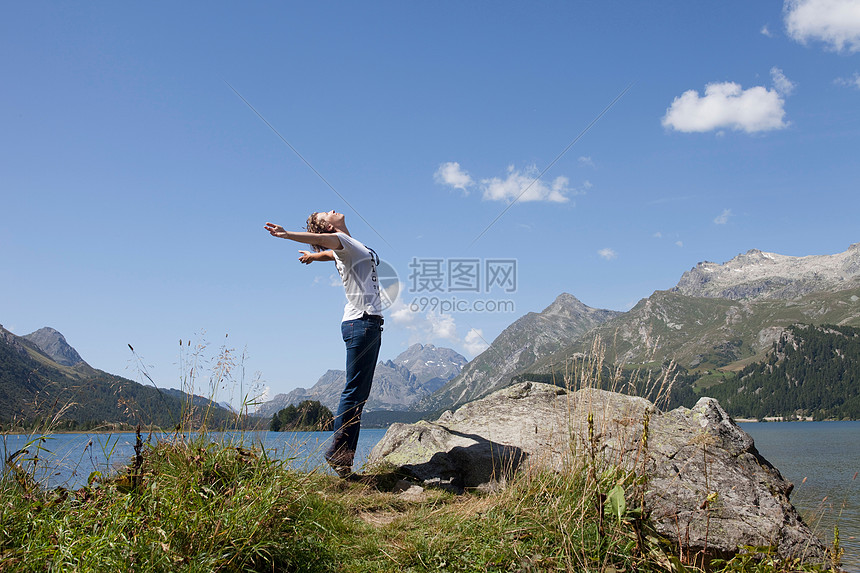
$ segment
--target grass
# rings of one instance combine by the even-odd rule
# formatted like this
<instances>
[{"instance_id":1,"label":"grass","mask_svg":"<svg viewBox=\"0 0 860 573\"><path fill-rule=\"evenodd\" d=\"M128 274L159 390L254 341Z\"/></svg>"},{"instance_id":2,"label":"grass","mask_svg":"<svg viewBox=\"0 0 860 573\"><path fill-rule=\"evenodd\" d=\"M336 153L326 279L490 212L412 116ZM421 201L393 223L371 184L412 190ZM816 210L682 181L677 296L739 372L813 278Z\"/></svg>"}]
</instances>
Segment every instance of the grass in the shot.
<instances>
[{"instance_id":1,"label":"grass","mask_svg":"<svg viewBox=\"0 0 860 573\"><path fill-rule=\"evenodd\" d=\"M375 468L357 480L344 481L316 469L299 471L261 449L247 448L241 435L212 434L203 431L145 443L139 433L134 457L112 476L91 475L89 484L74 491L42 488L25 461L10 454L0 480L0 571L266 572L283 571L362 573L383 572L593 571L607 573L663 571L702 571L691 564L696 557L678 554L675 546L652 531L640 508L645 480L600 461L593 453L571 457L570 465L560 472L532 470L517 473L496 493L457 495L429 488L415 498L395 492L403 477L391 468ZM796 570L793 564L741 556L711 570L763 572ZM574 364L571 376L577 383L600 374L603 363L598 359ZM660 378L642 380L642 385L667 394L672 384L670 371ZM212 387L221 384L230 365L224 359L215 363Z\"/></svg>"},{"instance_id":2,"label":"grass","mask_svg":"<svg viewBox=\"0 0 860 573\"><path fill-rule=\"evenodd\" d=\"M205 435L142 445L141 454L120 473L74 491L42 489L15 465L0 482L0 570L28 571L514 571L605 570L609 564L619 570L652 570L644 553L637 549L637 535L631 523L604 516L595 490L614 486L619 476L606 474L599 486L588 473L522 475L497 495L458 495L426 490L419 501L409 501L390 491L399 475L383 470L349 483L319 472L296 472L283 462L227 442L210 442Z\"/></svg>"},{"instance_id":3,"label":"grass","mask_svg":"<svg viewBox=\"0 0 860 573\"><path fill-rule=\"evenodd\" d=\"M726 372L719 370L706 370L696 381L694 384L694 389L697 393L701 393L711 387L722 383L728 379L734 378L735 374L732 372Z\"/></svg>"},{"instance_id":4,"label":"grass","mask_svg":"<svg viewBox=\"0 0 860 573\"><path fill-rule=\"evenodd\" d=\"M0 571L182 571L434 572L535 571L699 571L675 556L671 545L652 533L635 508L641 482L610 467L599 472L589 463L560 472L521 472L496 494L455 494L427 489L415 500L391 491L401 476L383 467L354 481L340 480L321 471L297 472L286 463L228 441L214 442L204 435L141 445L140 453L118 474L73 491L41 489L27 474L11 469L0 481ZM723 564L719 571L782 571L778 562L737 559Z\"/></svg>"},{"instance_id":5,"label":"grass","mask_svg":"<svg viewBox=\"0 0 860 573\"><path fill-rule=\"evenodd\" d=\"M325 561L330 552L318 542L320 535L297 535L298 530L315 528L305 520L318 521L313 509L320 505L307 498L310 478L287 470L280 461L270 460L263 454L225 443L206 442L206 437L160 442L147 448L120 474L104 481L98 480L72 493L63 489L44 491L15 470L3 478L0 513L0 564L16 571L78 570L83 571L230 571L299 569L299 565Z\"/></svg>"}]
</instances>

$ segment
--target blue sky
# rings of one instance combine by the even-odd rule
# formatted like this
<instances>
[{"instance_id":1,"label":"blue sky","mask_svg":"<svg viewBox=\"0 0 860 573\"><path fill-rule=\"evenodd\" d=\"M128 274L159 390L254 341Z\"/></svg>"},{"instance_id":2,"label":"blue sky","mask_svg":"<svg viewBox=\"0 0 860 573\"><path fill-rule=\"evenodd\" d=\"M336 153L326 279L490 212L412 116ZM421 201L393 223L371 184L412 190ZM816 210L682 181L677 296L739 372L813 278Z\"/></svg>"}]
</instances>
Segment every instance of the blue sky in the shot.
<instances>
[{"instance_id":1,"label":"blue sky","mask_svg":"<svg viewBox=\"0 0 860 573\"><path fill-rule=\"evenodd\" d=\"M343 211L352 234L375 249L401 278L400 298L388 311L381 359L392 358L414 341L449 346L471 357L518 317L547 306L563 291L593 307L625 310L657 289L667 289L700 260L723 262L751 248L797 256L840 252L859 239L857 215L860 210L860 1L807 0L788 2L590 2L282 3L10 4L0 25L0 152L0 269L0 323L20 336L47 325L58 329L92 366L137 379L128 345L133 345L159 386L180 385L179 339L246 350L245 385L256 376L273 394L312 384L328 368L343 368L344 353L338 327L344 299L332 264L300 265L295 244L272 238L262 228L267 220L298 231L313 210ZM516 260L516 292L419 292L412 287L410 262ZM428 312L430 299L514 304L512 312ZM227 81L332 185L334 192L229 88ZM560 157L561 153L599 116L599 120Z\"/></svg>"}]
</instances>

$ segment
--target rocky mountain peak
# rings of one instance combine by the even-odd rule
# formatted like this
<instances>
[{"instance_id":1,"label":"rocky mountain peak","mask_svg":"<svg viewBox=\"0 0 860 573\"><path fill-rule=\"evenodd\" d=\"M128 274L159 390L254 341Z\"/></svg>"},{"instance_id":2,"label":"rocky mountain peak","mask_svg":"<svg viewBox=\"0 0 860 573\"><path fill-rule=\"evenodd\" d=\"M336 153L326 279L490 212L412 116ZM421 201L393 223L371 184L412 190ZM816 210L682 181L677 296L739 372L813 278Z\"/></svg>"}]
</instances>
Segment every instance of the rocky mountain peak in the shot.
<instances>
[{"instance_id":1,"label":"rocky mountain peak","mask_svg":"<svg viewBox=\"0 0 860 573\"><path fill-rule=\"evenodd\" d=\"M831 255L789 256L752 249L722 264L703 262L684 274L672 291L691 296L740 300L771 299L789 300L814 292L828 292L850 288L852 284L860 283L860 242L841 253Z\"/></svg>"},{"instance_id":2,"label":"rocky mountain peak","mask_svg":"<svg viewBox=\"0 0 860 573\"><path fill-rule=\"evenodd\" d=\"M413 373L420 384L436 378L446 381L459 373L468 360L454 350L447 348L440 348L430 344L425 345L418 343L412 345L394 359L393 363Z\"/></svg>"},{"instance_id":3,"label":"rocky mountain peak","mask_svg":"<svg viewBox=\"0 0 860 573\"><path fill-rule=\"evenodd\" d=\"M75 349L69 345L63 335L55 329L48 327L44 327L23 337L33 343L49 357L59 364L66 366L76 366L84 361Z\"/></svg>"},{"instance_id":4,"label":"rocky mountain peak","mask_svg":"<svg viewBox=\"0 0 860 573\"><path fill-rule=\"evenodd\" d=\"M587 312L589 308L574 296L568 293L560 293L552 303L540 313L544 315L556 315L569 317L576 314L582 314Z\"/></svg>"},{"instance_id":5,"label":"rocky mountain peak","mask_svg":"<svg viewBox=\"0 0 860 573\"><path fill-rule=\"evenodd\" d=\"M437 390L445 383L460 372L467 359L452 349L421 343L412 345L394 359L379 362L376 368L370 396L365 407L365 411L380 410L404 410L415 402ZM269 416L290 404L297 404L304 400L317 400L335 412L345 381L345 372L341 370L328 370L310 389L298 388L286 394L278 394L270 401L260 405L256 413L265 416Z\"/></svg>"},{"instance_id":6,"label":"rocky mountain peak","mask_svg":"<svg viewBox=\"0 0 860 573\"><path fill-rule=\"evenodd\" d=\"M569 293L562 293L547 307L539 313L529 312L510 325L491 343L490 347L466 365L460 374L433 395L424 400L418 407L428 410L448 408L486 395L509 384L513 376L528 370L537 362L557 351L592 328L617 316L620 312L589 307Z\"/></svg>"}]
</instances>

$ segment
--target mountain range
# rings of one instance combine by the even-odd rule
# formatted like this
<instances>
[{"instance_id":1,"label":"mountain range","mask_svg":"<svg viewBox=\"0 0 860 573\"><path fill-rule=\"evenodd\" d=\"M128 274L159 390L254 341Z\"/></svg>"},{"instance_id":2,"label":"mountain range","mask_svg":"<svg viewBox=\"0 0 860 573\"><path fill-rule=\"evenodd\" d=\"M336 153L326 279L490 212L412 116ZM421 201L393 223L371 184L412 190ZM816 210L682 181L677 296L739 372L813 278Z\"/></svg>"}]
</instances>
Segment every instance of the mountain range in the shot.
<instances>
[{"instance_id":1,"label":"mountain range","mask_svg":"<svg viewBox=\"0 0 860 573\"><path fill-rule=\"evenodd\" d=\"M684 371L682 380L699 392L718 387L737 372L759 372L757 364L774 360L774 353L792 325L860 327L860 242L840 254L797 257L751 250L723 263L702 262L683 274L675 287L656 291L626 312L591 308L564 292L540 313L528 313L504 329L485 351L470 362L451 349L415 344L395 358L378 364L367 412L391 411L438 412L484 396L509 384L514 377L542 376L546 381L564 373L571 357L589 354L596 340L603 342L607 362L620 366L653 368L673 361ZM20 337L0 327L0 422L43 419L65 406L65 417L70 423L97 424L104 422L174 424L189 396L177 390L163 391L97 370L86 363L58 331L48 328ZM310 389L298 388L259 407L258 415L269 416L291 403L316 399L334 411L346 378L343 370L328 370ZM229 417L229 412L212 403L216 416ZM849 412L839 404L828 406L828 412ZM759 412L745 398L746 410ZM817 364L815 356L802 357L811 364ZM205 403L205 398L193 397L194 403ZM859 386L850 380L843 387Z\"/></svg>"},{"instance_id":2,"label":"mountain range","mask_svg":"<svg viewBox=\"0 0 860 573\"><path fill-rule=\"evenodd\" d=\"M413 344L394 359L378 362L374 375L372 389L364 411L370 412L384 410L398 411L407 410L416 402L438 390L461 371L468 360L453 349L420 344ZM254 414L268 417L291 404L296 405L306 400L316 400L335 412L346 380L345 370L328 370L310 389L298 388L286 394L278 394L270 401L261 405Z\"/></svg>"},{"instance_id":3,"label":"mountain range","mask_svg":"<svg viewBox=\"0 0 860 573\"><path fill-rule=\"evenodd\" d=\"M796 257L751 250L723 264L704 262L684 273L675 288L655 292L625 313L592 309L565 293L540 313L530 313L510 325L452 381L417 406L437 412L486 395L510 383L512 376L540 375L545 379L562 376L571 357L587 354L597 339L605 345L607 361L628 367L657 365L673 360L690 373L684 380L692 380L700 390L716 370L735 372L756 361L763 360L788 327L795 324L860 326L860 242L835 255Z\"/></svg>"}]
</instances>

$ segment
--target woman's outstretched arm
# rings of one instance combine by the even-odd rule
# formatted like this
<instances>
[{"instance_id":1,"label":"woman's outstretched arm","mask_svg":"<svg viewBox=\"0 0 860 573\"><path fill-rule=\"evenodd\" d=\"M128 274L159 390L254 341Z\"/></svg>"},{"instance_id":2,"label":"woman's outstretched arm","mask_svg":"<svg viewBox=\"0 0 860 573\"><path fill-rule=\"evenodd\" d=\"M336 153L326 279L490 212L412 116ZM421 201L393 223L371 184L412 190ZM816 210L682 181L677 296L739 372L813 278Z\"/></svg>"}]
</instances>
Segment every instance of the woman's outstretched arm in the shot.
<instances>
[{"instance_id":1,"label":"woman's outstretched arm","mask_svg":"<svg viewBox=\"0 0 860 573\"><path fill-rule=\"evenodd\" d=\"M273 223L267 222L264 228L273 236L280 238L289 239L297 242L320 245L329 249L338 249L342 248L340 240L335 234L325 233L315 233L287 231L281 226Z\"/></svg>"},{"instance_id":2,"label":"woman's outstretched arm","mask_svg":"<svg viewBox=\"0 0 860 573\"><path fill-rule=\"evenodd\" d=\"M301 254L299 261L305 264L309 264L313 262L334 261L334 256L332 250L328 250L319 252L311 252L303 250L298 250Z\"/></svg>"}]
</instances>

